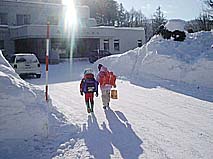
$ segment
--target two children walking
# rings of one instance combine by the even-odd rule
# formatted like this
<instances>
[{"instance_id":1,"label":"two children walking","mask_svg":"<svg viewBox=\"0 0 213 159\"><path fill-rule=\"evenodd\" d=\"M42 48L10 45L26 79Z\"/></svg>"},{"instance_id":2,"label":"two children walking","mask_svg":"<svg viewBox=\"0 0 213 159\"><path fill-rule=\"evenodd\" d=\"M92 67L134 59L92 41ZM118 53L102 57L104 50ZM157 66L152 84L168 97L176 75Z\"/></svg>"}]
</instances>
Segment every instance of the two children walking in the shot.
<instances>
[{"instance_id":1,"label":"two children walking","mask_svg":"<svg viewBox=\"0 0 213 159\"><path fill-rule=\"evenodd\" d=\"M104 109L109 108L110 96L110 91L112 87L116 87L115 83L116 79L116 76L112 73L114 72L109 72L107 68L101 64L99 64L98 67L99 72L98 73L96 80L95 81L94 75L92 69L85 69L83 78L81 81L80 87L80 91L81 95L85 94L85 101L87 108L87 112L89 113L94 111L94 92L97 98L98 94L98 85L100 85L100 87L102 95L101 95Z\"/></svg>"}]
</instances>

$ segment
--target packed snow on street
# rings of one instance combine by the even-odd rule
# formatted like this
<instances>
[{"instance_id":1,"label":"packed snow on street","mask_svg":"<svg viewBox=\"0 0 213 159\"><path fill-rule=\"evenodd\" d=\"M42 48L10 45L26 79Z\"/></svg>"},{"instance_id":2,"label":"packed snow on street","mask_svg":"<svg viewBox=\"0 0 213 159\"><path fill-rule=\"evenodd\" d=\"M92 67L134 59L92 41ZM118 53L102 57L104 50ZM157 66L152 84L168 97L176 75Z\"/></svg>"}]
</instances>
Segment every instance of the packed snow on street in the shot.
<instances>
[{"instance_id":1,"label":"packed snow on street","mask_svg":"<svg viewBox=\"0 0 213 159\"><path fill-rule=\"evenodd\" d=\"M213 32L188 33L184 42L179 42L171 40L165 40L159 36L155 36L147 43L140 48L133 49L123 54L109 56L99 60L95 63L91 65L88 61L82 60L64 60L59 65L49 65L49 99L48 104L45 100L45 65L42 65L42 77L39 79L33 78L24 80L20 78L2 55L0 57L0 159L47 159L51 158L56 159L93 159L105 159L112 158L134 159L138 158L143 159L180 159L184 158L191 159L212 159L213 157L213 76L213 49L211 48L213 36ZM117 75L117 81L118 99L111 99L110 106L111 109L104 110L101 99L101 93L99 90L99 96L94 98L95 102L94 113L87 113L84 101L84 97L80 95L79 87L83 74L85 68L92 68L97 76L97 65L101 63L106 66Z\"/></svg>"}]
</instances>

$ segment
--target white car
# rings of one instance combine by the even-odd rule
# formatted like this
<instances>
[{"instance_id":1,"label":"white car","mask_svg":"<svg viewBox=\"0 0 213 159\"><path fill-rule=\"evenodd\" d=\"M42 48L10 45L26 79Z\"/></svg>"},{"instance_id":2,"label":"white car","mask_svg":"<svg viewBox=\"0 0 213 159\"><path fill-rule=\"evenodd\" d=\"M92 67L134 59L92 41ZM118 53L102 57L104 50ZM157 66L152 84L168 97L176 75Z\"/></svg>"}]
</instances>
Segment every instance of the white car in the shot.
<instances>
[{"instance_id":1,"label":"white car","mask_svg":"<svg viewBox=\"0 0 213 159\"><path fill-rule=\"evenodd\" d=\"M37 78L40 78L41 76L41 68L40 63L36 56L34 54L30 54L21 53L17 54L14 54L11 58L9 62L16 72L21 77L28 75L36 75Z\"/></svg>"}]
</instances>

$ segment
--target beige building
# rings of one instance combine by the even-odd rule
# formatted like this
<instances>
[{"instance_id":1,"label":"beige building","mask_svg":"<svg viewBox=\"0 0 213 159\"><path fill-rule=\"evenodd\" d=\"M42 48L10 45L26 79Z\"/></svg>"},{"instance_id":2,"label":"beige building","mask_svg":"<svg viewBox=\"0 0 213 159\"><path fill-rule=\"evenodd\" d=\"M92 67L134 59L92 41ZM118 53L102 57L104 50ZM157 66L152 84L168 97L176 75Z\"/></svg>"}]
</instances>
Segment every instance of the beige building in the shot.
<instances>
[{"instance_id":1,"label":"beige building","mask_svg":"<svg viewBox=\"0 0 213 159\"><path fill-rule=\"evenodd\" d=\"M0 0L0 49L4 49L5 54L12 54L20 52L28 52L35 53L40 60L44 59L46 47L46 42L47 22L50 21L50 49L51 47L50 55L54 53L58 54L62 57L69 57L70 41L70 37L74 37L74 51L73 57L88 57L90 51L99 49L102 50L107 50L113 54L123 53L124 52L142 45L145 41L145 33L143 28L132 28L97 26L94 18L90 18L90 9L86 6L80 6L76 8L78 17L77 30L74 35L69 35L64 28L65 12L66 7L58 2L61 0L50 1L55 3L48 3L48 0L39 0L41 1L33 0L24 1L16 0Z\"/></svg>"}]
</instances>

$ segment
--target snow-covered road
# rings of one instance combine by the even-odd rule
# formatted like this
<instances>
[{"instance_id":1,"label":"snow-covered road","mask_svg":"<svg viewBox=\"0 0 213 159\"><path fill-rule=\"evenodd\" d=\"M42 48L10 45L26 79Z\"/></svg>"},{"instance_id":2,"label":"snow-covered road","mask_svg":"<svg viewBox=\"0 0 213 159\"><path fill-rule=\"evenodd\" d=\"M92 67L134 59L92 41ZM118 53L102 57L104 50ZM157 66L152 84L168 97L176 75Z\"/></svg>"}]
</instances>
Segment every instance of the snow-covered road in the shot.
<instances>
[{"instance_id":1,"label":"snow-covered road","mask_svg":"<svg viewBox=\"0 0 213 159\"><path fill-rule=\"evenodd\" d=\"M80 132L75 135L75 141L72 147L60 147L61 151L54 156L54 158L91 158L102 159L113 158L134 159L138 158L155 159L163 159L168 158L179 159L183 158L192 159L213 159L213 103L200 100L196 98L177 93L160 87L154 88L146 88L134 85L128 81L120 80L117 81L117 88L119 92L119 100L111 100L111 110L103 111L100 95L97 99L95 96L95 109L93 115L86 112L86 107L84 103L84 99L79 92L79 87L82 71L87 67L95 67L84 61L73 62L71 68L69 63L62 63L59 65L51 65L49 76L50 88L49 92L53 105L57 107L59 111L65 115L69 123L80 127ZM45 76L40 79L31 79L26 81L37 84L44 88ZM67 142L61 141L62 144Z\"/></svg>"}]
</instances>

